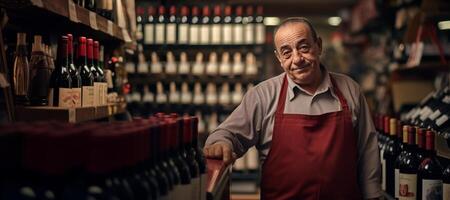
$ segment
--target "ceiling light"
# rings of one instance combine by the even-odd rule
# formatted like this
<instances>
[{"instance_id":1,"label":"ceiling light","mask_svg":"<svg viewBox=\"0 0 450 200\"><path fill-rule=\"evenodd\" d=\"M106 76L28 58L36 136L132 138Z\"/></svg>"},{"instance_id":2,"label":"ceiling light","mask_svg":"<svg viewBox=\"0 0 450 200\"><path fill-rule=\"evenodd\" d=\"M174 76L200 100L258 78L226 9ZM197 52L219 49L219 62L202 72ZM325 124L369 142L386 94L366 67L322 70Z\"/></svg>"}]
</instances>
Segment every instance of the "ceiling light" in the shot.
<instances>
[{"instance_id":1,"label":"ceiling light","mask_svg":"<svg viewBox=\"0 0 450 200\"><path fill-rule=\"evenodd\" d=\"M341 23L342 19L340 17L334 16L336 17L329 17L328 20L328 24L332 26L337 26Z\"/></svg>"}]
</instances>

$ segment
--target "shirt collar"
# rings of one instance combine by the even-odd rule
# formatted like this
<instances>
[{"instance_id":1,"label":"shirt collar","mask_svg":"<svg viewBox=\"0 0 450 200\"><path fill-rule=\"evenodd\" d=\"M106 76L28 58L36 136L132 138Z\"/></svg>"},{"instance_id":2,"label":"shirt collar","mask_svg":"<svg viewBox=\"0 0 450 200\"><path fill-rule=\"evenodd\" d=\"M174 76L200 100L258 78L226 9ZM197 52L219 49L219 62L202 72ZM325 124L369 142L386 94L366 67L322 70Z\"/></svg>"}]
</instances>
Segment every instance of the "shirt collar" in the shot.
<instances>
[{"instance_id":1,"label":"shirt collar","mask_svg":"<svg viewBox=\"0 0 450 200\"><path fill-rule=\"evenodd\" d=\"M321 66L322 70L322 74L323 78L321 83L314 94L312 94L307 91L297 84L288 76L287 75L288 83L288 95L289 101L291 101L300 93L302 93L306 95L313 96L324 93L328 91L332 91L333 84L331 82L330 75L328 71L325 67ZM330 93L334 96L335 96L333 92Z\"/></svg>"}]
</instances>

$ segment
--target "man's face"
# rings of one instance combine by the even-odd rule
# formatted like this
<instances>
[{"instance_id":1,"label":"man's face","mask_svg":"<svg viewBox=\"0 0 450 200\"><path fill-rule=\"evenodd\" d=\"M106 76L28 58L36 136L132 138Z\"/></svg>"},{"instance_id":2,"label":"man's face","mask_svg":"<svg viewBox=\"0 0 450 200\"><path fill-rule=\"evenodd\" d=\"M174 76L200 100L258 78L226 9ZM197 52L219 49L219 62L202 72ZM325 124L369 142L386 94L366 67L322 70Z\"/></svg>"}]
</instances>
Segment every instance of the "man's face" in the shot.
<instances>
[{"instance_id":1,"label":"man's face","mask_svg":"<svg viewBox=\"0 0 450 200\"><path fill-rule=\"evenodd\" d=\"M298 22L300 23L291 23L280 27L275 36L275 39L276 55L282 67L289 77L296 83L300 85L307 85L314 84L317 78L320 78L320 62L319 58L321 54L322 48L321 40L319 37L315 40L307 24Z\"/></svg>"}]
</instances>

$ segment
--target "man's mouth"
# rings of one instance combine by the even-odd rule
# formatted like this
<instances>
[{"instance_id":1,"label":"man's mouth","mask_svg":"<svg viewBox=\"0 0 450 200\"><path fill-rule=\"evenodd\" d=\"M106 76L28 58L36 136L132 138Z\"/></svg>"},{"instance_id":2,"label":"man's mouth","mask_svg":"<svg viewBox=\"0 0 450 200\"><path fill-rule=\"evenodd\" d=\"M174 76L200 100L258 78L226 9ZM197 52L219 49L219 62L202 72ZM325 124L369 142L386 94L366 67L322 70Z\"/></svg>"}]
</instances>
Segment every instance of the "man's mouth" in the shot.
<instances>
[{"instance_id":1,"label":"man's mouth","mask_svg":"<svg viewBox=\"0 0 450 200\"><path fill-rule=\"evenodd\" d=\"M307 64L305 65L300 66L296 66L292 68L291 67L291 71L300 71L310 66L311 65Z\"/></svg>"}]
</instances>

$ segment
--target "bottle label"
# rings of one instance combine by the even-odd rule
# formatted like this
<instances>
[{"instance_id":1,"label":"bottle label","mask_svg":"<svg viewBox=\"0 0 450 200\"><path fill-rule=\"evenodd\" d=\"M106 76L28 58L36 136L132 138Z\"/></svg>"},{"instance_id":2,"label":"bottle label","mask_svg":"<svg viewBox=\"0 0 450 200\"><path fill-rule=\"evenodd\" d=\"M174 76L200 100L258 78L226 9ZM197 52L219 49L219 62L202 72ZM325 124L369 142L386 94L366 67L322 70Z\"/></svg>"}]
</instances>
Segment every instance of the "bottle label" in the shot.
<instances>
[{"instance_id":1,"label":"bottle label","mask_svg":"<svg viewBox=\"0 0 450 200\"><path fill-rule=\"evenodd\" d=\"M154 25L152 24L145 24L144 29L144 43L147 44L153 44L154 42Z\"/></svg>"},{"instance_id":2,"label":"bottle label","mask_svg":"<svg viewBox=\"0 0 450 200\"><path fill-rule=\"evenodd\" d=\"M214 44L220 44L221 42L221 25L219 24L213 24L211 30L211 43Z\"/></svg>"},{"instance_id":3,"label":"bottle label","mask_svg":"<svg viewBox=\"0 0 450 200\"><path fill-rule=\"evenodd\" d=\"M102 91L102 83L100 82L94 82L94 106L100 106L102 103L102 99L101 95Z\"/></svg>"},{"instance_id":4,"label":"bottle label","mask_svg":"<svg viewBox=\"0 0 450 200\"><path fill-rule=\"evenodd\" d=\"M202 200L206 200L207 196L207 174L205 173L201 175L200 186L200 198L198 199Z\"/></svg>"},{"instance_id":5,"label":"bottle label","mask_svg":"<svg viewBox=\"0 0 450 200\"><path fill-rule=\"evenodd\" d=\"M434 112L427 106L424 110L421 116L420 115L420 120L424 121L426 119Z\"/></svg>"},{"instance_id":6,"label":"bottle label","mask_svg":"<svg viewBox=\"0 0 450 200\"><path fill-rule=\"evenodd\" d=\"M430 121L431 120L434 120L441 115L441 114L440 110L436 110L434 113L429 116Z\"/></svg>"},{"instance_id":7,"label":"bottle label","mask_svg":"<svg viewBox=\"0 0 450 200\"><path fill-rule=\"evenodd\" d=\"M425 179L423 180L422 181L422 198L423 200L434 199L441 199L442 195L442 180L429 180Z\"/></svg>"},{"instance_id":8,"label":"bottle label","mask_svg":"<svg viewBox=\"0 0 450 200\"><path fill-rule=\"evenodd\" d=\"M139 63L138 66L137 70L139 74L147 74L148 72L148 64L145 62L141 63Z\"/></svg>"},{"instance_id":9,"label":"bottle label","mask_svg":"<svg viewBox=\"0 0 450 200\"><path fill-rule=\"evenodd\" d=\"M254 24L252 23L250 23L245 25L245 43L248 44L253 44L254 42Z\"/></svg>"},{"instance_id":10,"label":"bottle label","mask_svg":"<svg viewBox=\"0 0 450 200\"><path fill-rule=\"evenodd\" d=\"M394 180L395 188L395 198L399 198L399 175L400 173L398 168L396 168L395 171L395 182Z\"/></svg>"},{"instance_id":11,"label":"bottle label","mask_svg":"<svg viewBox=\"0 0 450 200\"><path fill-rule=\"evenodd\" d=\"M189 64L187 63L180 63L179 66L179 74L188 74L189 72Z\"/></svg>"},{"instance_id":12,"label":"bottle label","mask_svg":"<svg viewBox=\"0 0 450 200\"><path fill-rule=\"evenodd\" d=\"M82 86L82 107L93 106L94 106L94 86Z\"/></svg>"},{"instance_id":13,"label":"bottle label","mask_svg":"<svg viewBox=\"0 0 450 200\"><path fill-rule=\"evenodd\" d=\"M155 43L158 44L164 44L165 40L165 24L158 23L160 24L156 24L155 29Z\"/></svg>"},{"instance_id":14,"label":"bottle label","mask_svg":"<svg viewBox=\"0 0 450 200\"><path fill-rule=\"evenodd\" d=\"M256 43L259 44L264 44L265 40L265 28L264 24L260 23L256 25Z\"/></svg>"},{"instance_id":15,"label":"bottle label","mask_svg":"<svg viewBox=\"0 0 450 200\"><path fill-rule=\"evenodd\" d=\"M58 91L59 89L58 101L58 105L55 105L55 106L67 108L75 107L75 104L73 98L74 95L72 94L73 90L69 88L59 88Z\"/></svg>"},{"instance_id":16,"label":"bottle label","mask_svg":"<svg viewBox=\"0 0 450 200\"><path fill-rule=\"evenodd\" d=\"M178 29L178 43L182 44L186 44L188 43L188 39L189 25L187 24L179 24Z\"/></svg>"},{"instance_id":17,"label":"bottle label","mask_svg":"<svg viewBox=\"0 0 450 200\"><path fill-rule=\"evenodd\" d=\"M191 179L192 191L192 199L195 200L193 199L197 200L200 199L200 177L195 177L197 178L193 178Z\"/></svg>"},{"instance_id":18,"label":"bottle label","mask_svg":"<svg viewBox=\"0 0 450 200\"><path fill-rule=\"evenodd\" d=\"M233 28L234 32L233 31L234 35L233 34L234 38L233 43L236 44L242 44L244 41L244 34L243 30L244 32L243 25L241 24L235 24Z\"/></svg>"},{"instance_id":19,"label":"bottle label","mask_svg":"<svg viewBox=\"0 0 450 200\"><path fill-rule=\"evenodd\" d=\"M72 95L71 100L73 101L74 107L81 107L82 105L82 88L72 88L71 95Z\"/></svg>"},{"instance_id":20,"label":"bottle label","mask_svg":"<svg viewBox=\"0 0 450 200\"><path fill-rule=\"evenodd\" d=\"M206 25L202 25L200 29L201 43L202 44L209 44L210 36L210 27L207 23Z\"/></svg>"},{"instance_id":21,"label":"bottle label","mask_svg":"<svg viewBox=\"0 0 450 200\"><path fill-rule=\"evenodd\" d=\"M102 105L107 105L108 101L108 84L104 82L100 85L102 85L102 89L101 98Z\"/></svg>"},{"instance_id":22,"label":"bottle label","mask_svg":"<svg viewBox=\"0 0 450 200\"><path fill-rule=\"evenodd\" d=\"M151 69L152 71L152 73L157 74L163 73L162 72L162 67L161 63L152 63Z\"/></svg>"},{"instance_id":23,"label":"bottle label","mask_svg":"<svg viewBox=\"0 0 450 200\"><path fill-rule=\"evenodd\" d=\"M189 31L189 43L192 44L198 44L199 42L199 25L191 25Z\"/></svg>"},{"instance_id":24,"label":"bottle label","mask_svg":"<svg viewBox=\"0 0 450 200\"><path fill-rule=\"evenodd\" d=\"M125 65L125 69L127 73L132 74L136 73L135 72L135 66L134 62L127 62Z\"/></svg>"},{"instance_id":25,"label":"bottle label","mask_svg":"<svg viewBox=\"0 0 450 200\"><path fill-rule=\"evenodd\" d=\"M448 116L444 114L443 116L439 117L436 121L436 125L440 127L441 125L445 123L448 119Z\"/></svg>"},{"instance_id":26,"label":"bottle label","mask_svg":"<svg viewBox=\"0 0 450 200\"><path fill-rule=\"evenodd\" d=\"M415 174L410 174L400 173L399 178L399 199L402 200L414 200L416 199L417 191L417 175Z\"/></svg>"},{"instance_id":27,"label":"bottle label","mask_svg":"<svg viewBox=\"0 0 450 200\"><path fill-rule=\"evenodd\" d=\"M232 42L232 25L230 24L224 24L223 27L222 31L223 41L222 39L223 44L231 44Z\"/></svg>"},{"instance_id":28,"label":"bottle label","mask_svg":"<svg viewBox=\"0 0 450 200\"><path fill-rule=\"evenodd\" d=\"M443 196L442 194L443 198L441 199L446 199L444 200L450 199L450 184L443 184Z\"/></svg>"},{"instance_id":29,"label":"bottle label","mask_svg":"<svg viewBox=\"0 0 450 200\"><path fill-rule=\"evenodd\" d=\"M167 36L166 41L167 39L167 44L175 44L176 42L176 24L174 23L168 23L166 27L167 27Z\"/></svg>"}]
</instances>

